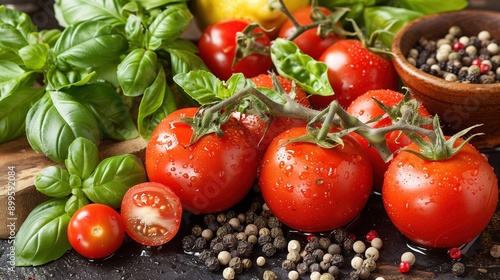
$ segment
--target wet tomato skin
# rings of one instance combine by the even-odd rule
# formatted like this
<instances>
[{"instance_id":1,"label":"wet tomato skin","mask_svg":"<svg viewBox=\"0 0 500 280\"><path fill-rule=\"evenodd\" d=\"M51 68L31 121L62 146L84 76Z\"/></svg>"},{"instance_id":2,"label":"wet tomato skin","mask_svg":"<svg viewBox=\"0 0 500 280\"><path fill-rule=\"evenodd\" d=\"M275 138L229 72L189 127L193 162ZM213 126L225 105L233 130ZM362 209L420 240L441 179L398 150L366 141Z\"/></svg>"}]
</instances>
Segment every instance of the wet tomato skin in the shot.
<instances>
[{"instance_id":1,"label":"wet tomato skin","mask_svg":"<svg viewBox=\"0 0 500 280\"><path fill-rule=\"evenodd\" d=\"M258 165L256 144L248 140L248 133L235 118L231 118L220 127L224 133L220 138L214 132L204 136L196 142L191 145L190 140L193 133L191 126L178 120L182 117L193 117L199 108L184 108L170 114L156 127L151 136L146 149L146 170L150 181L164 184L173 190L179 197L185 210L197 214L212 213L224 210L241 201L251 188L255 181Z\"/></svg>"},{"instance_id":2,"label":"wet tomato skin","mask_svg":"<svg viewBox=\"0 0 500 280\"><path fill-rule=\"evenodd\" d=\"M102 204L92 203L81 208L74 213L69 223L67 231L68 239L73 249L83 256L92 259L100 259L108 257L114 253L121 245L125 236L124 223L119 213L114 209L109 206Z\"/></svg>"},{"instance_id":3,"label":"wet tomato skin","mask_svg":"<svg viewBox=\"0 0 500 280\"><path fill-rule=\"evenodd\" d=\"M426 161L408 152L400 152L391 162L386 173L382 190L383 204L390 219L403 235L418 245L433 248L450 248L462 245L472 240L484 230L490 221L496 209L498 198L498 181L493 169L484 156L477 151L472 145L466 144L458 154L449 159L442 161ZM418 147L413 143L406 148L418 151Z\"/></svg>"},{"instance_id":4,"label":"wet tomato skin","mask_svg":"<svg viewBox=\"0 0 500 280\"><path fill-rule=\"evenodd\" d=\"M326 149L310 143L298 142L285 144L291 139L304 135L306 131L305 127L290 128L276 137L271 143L262 161L259 176L259 182L264 200L272 212L281 221L290 227L300 231L313 232L329 231L344 226L356 218L362 210L368 199L372 190L372 175L371 164L364 151L357 141L350 135L343 137L345 143L344 147L338 146L330 149Z\"/></svg>"},{"instance_id":5,"label":"wet tomato skin","mask_svg":"<svg viewBox=\"0 0 500 280\"><path fill-rule=\"evenodd\" d=\"M175 237L179 229L182 215L182 206L179 197L169 188L162 184L154 182L146 182L134 186L127 191L122 201L121 208L121 214L125 223L125 230L130 237L137 242L143 245L150 246L160 246L165 244Z\"/></svg>"},{"instance_id":6,"label":"wet tomato skin","mask_svg":"<svg viewBox=\"0 0 500 280\"><path fill-rule=\"evenodd\" d=\"M401 93L393 90L381 89L379 90L370 90L356 98L349 106L346 111L360 120L375 128L379 128L388 126L392 124L392 120L378 105L373 99L380 101L383 104L390 107L394 106L400 102L405 96ZM381 192L384 174L390 162L385 162L377 151L366 139L355 133L352 134L360 143L364 147L368 154L372 163L374 176L374 191ZM389 148L394 154L412 142L405 134L398 131L394 131L386 134L386 142ZM418 111L420 116L430 118L431 116L427 110L420 104ZM379 116L380 119L376 121L371 121ZM425 128L432 129L431 125Z\"/></svg>"}]
</instances>

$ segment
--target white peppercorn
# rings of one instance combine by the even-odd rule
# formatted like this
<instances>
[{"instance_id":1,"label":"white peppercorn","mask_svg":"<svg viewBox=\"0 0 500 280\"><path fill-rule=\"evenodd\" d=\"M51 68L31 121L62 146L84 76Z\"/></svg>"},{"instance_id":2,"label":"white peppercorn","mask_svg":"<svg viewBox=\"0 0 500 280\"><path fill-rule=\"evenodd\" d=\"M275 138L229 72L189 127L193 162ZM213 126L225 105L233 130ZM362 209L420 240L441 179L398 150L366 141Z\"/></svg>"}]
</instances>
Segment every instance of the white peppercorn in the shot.
<instances>
[{"instance_id":1,"label":"white peppercorn","mask_svg":"<svg viewBox=\"0 0 500 280\"><path fill-rule=\"evenodd\" d=\"M235 273L234 269L230 267L226 267L223 271L223 278L228 280L230 279L234 279L235 277Z\"/></svg>"},{"instance_id":2,"label":"white peppercorn","mask_svg":"<svg viewBox=\"0 0 500 280\"><path fill-rule=\"evenodd\" d=\"M499 48L498 44L494 43L490 43L486 48L489 53L489 54L494 55L498 54L499 50Z\"/></svg>"},{"instance_id":3,"label":"white peppercorn","mask_svg":"<svg viewBox=\"0 0 500 280\"><path fill-rule=\"evenodd\" d=\"M479 32L477 37L480 41L489 40L491 39L491 35L488 31L484 30L480 32Z\"/></svg>"},{"instance_id":4,"label":"white peppercorn","mask_svg":"<svg viewBox=\"0 0 500 280\"><path fill-rule=\"evenodd\" d=\"M225 266L228 265L229 262L231 258L231 253L227 251L220 251L217 257L218 261L219 259L220 264Z\"/></svg>"},{"instance_id":5,"label":"white peppercorn","mask_svg":"<svg viewBox=\"0 0 500 280\"><path fill-rule=\"evenodd\" d=\"M356 253L364 253L365 249L366 251L366 246L364 242L360 240L358 240L353 243L353 251Z\"/></svg>"},{"instance_id":6,"label":"white peppercorn","mask_svg":"<svg viewBox=\"0 0 500 280\"><path fill-rule=\"evenodd\" d=\"M352 258L351 263L351 267L355 269L356 269L356 270L361 268L363 263L363 259L360 257L356 256Z\"/></svg>"},{"instance_id":7,"label":"white peppercorn","mask_svg":"<svg viewBox=\"0 0 500 280\"><path fill-rule=\"evenodd\" d=\"M244 231L247 236L254 235L258 235L258 231L259 231L258 227L254 224L247 224Z\"/></svg>"},{"instance_id":8,"label":"white peppercorn","mask_svg":"<svg viewBox=\"0 0 500 280\"><path fill-rule=\"evenodd\" d=\"M371 241L371 246L379 250L383 247L383 242L381 238L377 237L375 238Z\"/></svg>"},{"instance_id":9,"label":"white peppercorn","mask_svg":"<svg viewBox=\"0 0 500 280\"><path fill-rule=\"evenodd\" d=\"M249 237L248 235L247 241L252 244L257 244L258 242L258 237L255 235L250 235Z\"/></svg>"},{"instance_id":10,"label":"white peppercorn","mask_svg":"<svg viewBox=\"0 0 500 280\"><path fill-rule=\"evenodd\" d=\"M500 245L496 244L494 244L490 249L490 254L492 257L497 259L500 258Z\"/></svg>"},{"instance_id":11,"label":"white peppercorn","mask_svg":"<svg viewBox=\"0 0 500 280\"><path fill-rule=\"evenodd\" d=\"M259 256L256 260L256 264L259 266L264 266L266 262L266 261L265 257L261 256Z\"/></svg>"},{"instance_id":12,"label":"white peppercorn","mask_svg":"<svg viewBox=\"0 0 500 280\"><path fill-rule=\"evenodd\" d=\"M368 268L370 272L375 270L377 266L375 260L371 259L373 258L369 258L364 260L363 261L363 267L364 267Z\"/></svg>"},{"instance_id":13,"label":"white peppercorn","mask_svg":"<svg viewBox=\"0 0 500 280\"><path fill-rule=\"evenodd\" d=\"M240 220L238 218L234 217L235 218L231 218L228 222L228 223L232 228L236 230L241 224Z\"/></svg>"},{"instance_id":14,"label":"white peppercorn","mask_svg":"<svg viewBox=\"0 0 500 280\"><path fill-rule=\"evenodd\" d=\"M290 272L289 270L288 277L291 280L298 280L300 276L299 273L295 270L291 270Z\"/></svg>"},{"instance_id":15,"label":"white peppercorn","mask_svg":"<svg viewBox=\"0 0 500 280\"><path fill-rule=\"evenodd\" d=\"M311 272L310 276L310 280L319 280L321 276L321 273L318 271L315 271Z\"/></svg>"},{"instance_id":16,"label":"white peppercorn","mask_svg":"<svg viewBox=\"0 0 500 280\"><path fill-rule=\"evenodd\" d=\"M333 275L329 273L323 273L320 278L320 280L333 280L335 279Z\"/></svg>"},{"instance_id":17,"label":"white peppercorn","mask_svg":"<svg viewBox=\"0 0 500 280\"><path fill-rule=\"evenodd\" d=\"M295 251L299 252L301 250L301 246L299 241L297 240L290 240L287 247L289 252L291 251Z\"/></svg>"},{"instance_id":18,"label":"white peppercorn","mask_svg":"<svg viewBox=\"0 0 500 280\"><path fill-rule=\"evenodd\" d=\"M202 231L201 236L207 240L211 240L213 237L213 232L212 230L207 228Z\"/></svg>"},{"instance_id":19,"label":"white peppercorn","mask_svg":"<svg viewBox=\"0 0 500 280\"><path fill-rule=\"evenodd\" d=\"M379 250L376 248L372 246L372 247L367 248L365 252L365 257L370 259L374 259L372 260L377 261L380 255Z\"/></svg>"},{"instance_id":20,"label":"white peppercorn","mask_svg":"<svg viewBox=\"0 0 500 280\"><path fill-rule=\"evenodd\" d=\"M410 264L411 267L414 263L415 263L416 259L414 254L411 252L406 252L402 254L401 259L402 262L406 262Z\"/></svg>"}]
</instances>

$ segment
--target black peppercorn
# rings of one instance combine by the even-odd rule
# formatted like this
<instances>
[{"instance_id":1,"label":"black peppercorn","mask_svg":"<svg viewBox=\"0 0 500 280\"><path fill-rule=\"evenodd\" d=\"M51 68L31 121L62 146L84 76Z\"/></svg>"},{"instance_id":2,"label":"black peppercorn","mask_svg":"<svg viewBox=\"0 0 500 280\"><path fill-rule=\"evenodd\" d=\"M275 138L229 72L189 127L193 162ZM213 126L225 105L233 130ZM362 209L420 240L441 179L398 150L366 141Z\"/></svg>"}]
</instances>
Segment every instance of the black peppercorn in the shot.
<instances>
[{"instance_id":1,"label":"black peppercorn","mask_svg":"<svg viewBox=\"0 0 500 280\"><path fill-rule=\"evenodd\" d=\"M279 236L284 236L283 231L281 227L272 227L270 231L270 234L272 238L275 238Z\"/></svg>"},{"instance_id":2,"label":"black peppercorn","mask_svg":"<svg viewBox=\"0 0 500 280\"><path fill-rule=\"evenodd\" d=\"M353 249L353 245L355 241L353 239L347 238L348 239L344 240L343 244L343 248L347 251L352 251Z\"/></svg>"},{"instance_id":3,"label":"black peppercorn","mask_svg":"<svg viewBox=\"0 0 500 280\"><path fill-rule=\"evenodd\" d=\"M295 263L292 260L286 259L282 262L282 268L287 271L290 271L295 269L296 267Z\"/></svg>"},{"instance_id":4,"label":"black peppercorn","mask_svg":"<svg viewBox=\"0 0 500 280\"><path fill-rule=\"evenodd\" d=\"M272 243L267 243L263 245L262 246L262 251L267 257L271 257L275 255L277 250L276 249L273 245Z\"/></svg>"},{"instance_id":5,"label":"black peppercorn","mask_svg":"<svg viewBox=\"0 0 500 280\"><path fill-rule=\"evenodd\" d=\"M276 249L280 251L286 249L288 243L285 237L281 236L276 236L273 241L273 245Z\"/></svg>"},{"instance_id":6,"label":"black peppercorn","mask_svg":"<svg viewBox=\"0 0 500 280\"><path fill-rule=\"evenodd\" d=\"M236 211L232 210L231 210L227 212L226 215L227 221L228 221L233 218L237 218L238 215Z\"/></svg>"},{"instance_id":7,"label":"black peppercorn","mask_svg":"<svg viewBox=\"0 0 500 280\"><path fill-rule=\"evenodd\" d=\"M249 242L245 240L243 240L238 242L237 249L238 252L241 257L247 257L251 254L253 249L253 245Z\"/></svg>"},{"instance_id":8,"label":"black peppercorn","mask_svg":"<svg viewBox=\"0 0 500 280\"><path fill-rule=\"evenodd\" d=\"M219 270L220 268L220 263L217 257L208 257L205 261L205 266L206 266L208 270L213 272Z\"/></svg>"},{"instance_id":9,"label":"black peppercorn","mask_svg":"<svg viewBox=\"0 0 500 280\"><path fill-rule=\"evenodd\" d=\"M455 262L452 267L452 271L454 275L459 276L463 274L464 274L465 270L465 265L463 263L459 262Z\"/></svg>"},{"instance_id":10,"label":"black peppercorn","mask_svg":"<svg viewBox=\"0 0 500 280\"><path fill-rule=\"evenodd\" d=\"M336 243L341 244L348 236L347 232L343 229L336 229L333 233L333 237Z\"/></svg>"},{"instance_id":11,"label":"black peppercorn","mask_svg":"<svg viewBox=\"0 0 500 280\"><path fill-rule=\"evenodd\" d=\"M268 243L272 243L273 240L271 236L267 234L263 234L258 237L258 243L261 247L262 246Z\"/></svg>"},{"instance_id":12,"label":"black peppercorn","mask_svg":"<svg viewBox=\"0 0 500 280\"><path fill-rule=\"evenodd\" d=\"M317 261L316 260L314 256L313 257L312 253L309 252L305 254L304 255L302 259L303 262L308 266L313 263Z\"/></svg>"},{"instance_id":13,"label":"black peppercorn","mask_svg":"<svg viewBox=\"0 0 500 280\"><path fill-rule=\"evenodd\" d=\"M219 227L219 223L215 220L212 221L211 220L207 226L208 228L214 232L218 232L217 231Z\"/></svg>"},{"instance_id":14,"label":"black peppercorn","mask_svg":"<svg viewBox=\"0 0 500 280\"><path fill-rule=\"evenodd\" d=\"M248 210L245 215L245 219L247 224L250 224L254 222L256 217L259 216L252 210Z\"/></svg>"},{"instance_id":15,"label":"black peppercorn","mask_svg":"<svg viewBox=\"0 0 500 280\"><path fill-rule=\"evenodd\" d=\"M189 252L193 251L193 248L195 243L196 237L192 235L188 235L184 237L183 236L182 242L182 246L185 251Z\"/></svg>"},{"instance_id":16,"label":"black peppercorn","mask_svg":"<svg viewBox=\"0 0 500 280\"><path fill-rule=\"evenodd\" d=\"M231 233L227 233L229 234L224 235L222 239L222 241L225 246L227 250L231 251L237 248L238 241L235 235Z\"/></svg>"},{"instance_id":17,"label":"black peppercorn","mask_svg":"<svg viewBox=\"0 0 500 280\"><path fill-rule=\"evenodd\" d=\"M204 222L207 226L214 222L216 222L216 217L212 214L208 214L204 216Z\"/></svg>"},{"instance_id":18,"label":"black peppercorn","mask_svg":"<svg viewBox=\"0 0 500 280\"><path fill-rule=\"evenodd\" d=\"M201 251L198 257L199 257L200 260L204 261L209 257L217 257L217 255L213 250L207 249L205 249Z\"/></svg>"},{"instance_id":19,"label":"black peppercorn","mask_svg":"<svg viewBox=\"0 0 500 280\"><path fill-rule=\"evenodd\" d=\"M233 257L229 262L228 266L234 269L235 272L239 274L240 273L242 272L244 267L243 266L242 260L238 257Z\"/></svg>"},{"instance_id":20,"label":"black peppercorn","mask_svg":"<svg viewBox=\"0 0 500 280\"><path fill-rule=\"evenodd\" d=\"M194 226L193 226L191 230L191 234L196 237L200 236L203 230L201 226L197 225L196 225Z\"/></svg>"},{"instance_id":21,"label":"black peppercorn","mask_svg":"<svg viewBox=\"0 0 500 280\"><path fill-rule=\"evenodd\" d=\"M207 247L207 240L204 238L200 236L201 237L197 237L193 244L192 251L196 252L200 252L201 251Z\"/></svg>"},{"instance_id":22,"label":"black peppercorn","mask_svg":"<svg viewBox=\"0 0 500 280\"><path fill-rule=\"evenodd\" d=\"M309 265L309 272L316 272L314 271L320 272L320 267L319 263L313 263Z\"/></svg>"},{"instance_id":23,"label":"black peppercorn","mask_svg":"<svg viewBox=\"0 0 500 280\"><path fill-rule=\"evenodd\" d=\"M210 243L209 248L212 249L214 248L212 247L216 246L214 245L218 243L222 243L222 237L218 236L213 238L210 240Z\"/></svg>"},{"instance_id":24,"label":"black peppercorn","mask_svg":"<svg viewBox=\"0 0 500 280\"><path fill-rule=\"evenodd\" d=\"M223 251L226 249L222 241L220 241L215 243L214 243L211 249L215 252L218 253L222 252Z\"/></svg>"},{"instance_id":25,"label":"black peppercorn","mask_svg":"<svg viewBox=\"0 0 500 280\"><path fill-rule=\"evenodd\" d=\"M318 241L319 245L320 248L324 250L327 250L328 248L331 244L331 240L329 238L325 237L320 237Z\"/></svg>"},{"instance_id":26,"label":"black peppercorn","mask_svg":"<svg viewBox=\"0 0 500 280\"><path fill-rule=\"evenodd\" d=\"M267 226L267 220L266 218L262 216L257 216L259 217L256 217L253 223L254 224L256 225L258 229L259 229L263 228Z\"/></svg>"},{"instance_id":27,"label":"black peppercorn","mask_svg":"<svg viewBox=\"0 0 500 280\"><path fill-rule=\"evenodd\" d=\"M296 264L296 271L300 274L298 275L303 275L307 273L309 268L309 266L303 262Z\"/></svg>"},{"instance_id":28,"label":"black peppercorn","mask_svg":"<svg viewBox=\"0 0 500 280\"><path fill-rule=\"evenodd\" d=\"M314 258L317 262L321 262L323 260L324 254L325 254L323 250L318 248L319 249L316 249L311 253Z\"/></svg>"},{"instance_id":29,"label":"black peppercorn","mask_svg":"<svg viewBox=\"0 0 500 280\"><path fill-rule=\"evenodd\" d=\"M332 266L336 266L340 268L342 268L344 265L344 259L343 255L339 254L333 254L331 260L331 264Z\"/></svg>"},{"instance_id":30,"label":"black peppercorn","mask_svg":"<svg viewBox=\"0 0 500 280\"><path fill-rule=\"evenodd\" d=\"M282 225L278 218L274 216L270 216L268 219L268 227L272 229L272 228L277 227L279 228Z\"/></svg>"}]
</instances>

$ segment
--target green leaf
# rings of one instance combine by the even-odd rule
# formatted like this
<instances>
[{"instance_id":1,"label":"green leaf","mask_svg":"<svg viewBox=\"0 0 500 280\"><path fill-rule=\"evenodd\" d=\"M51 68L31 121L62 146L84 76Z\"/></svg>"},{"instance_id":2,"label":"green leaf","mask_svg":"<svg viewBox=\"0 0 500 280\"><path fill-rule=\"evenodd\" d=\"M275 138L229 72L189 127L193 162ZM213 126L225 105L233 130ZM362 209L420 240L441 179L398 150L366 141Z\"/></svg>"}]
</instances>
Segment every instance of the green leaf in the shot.
<instances>
[{"instance_id":1,"label":"green leaf","mask_svg":"<svg viewBox=\"0 0 500 280\"><path fill-rule=\"evenodd\" d=\"M24 47L19 50L19 55L27 68L37 70L44 68L47 60L47 54L49 50L47 45L38 43L36 44L31 44Z\"/></svg>"},{"instance_id":2,"label":"green leaf","mask_svg":"<svg viewBox=\"0 0 500 280\"><path fill-rule=\"evenodd\" d=\"M142 161L134 155L130 154L126 154L107 158L101 161L93 173L83 183L83 191L90 200L96 203L102 203L117 209L121 204L124 195L129 188L135 185L146 181L147 179L145 170Z\"/></svg>"},{"instance_id":3,"label":"green leaf","mask_svg":"<svg viewBox=\"0 0 500 280\"><path fill-rule=\"evenodd\" d=\"M203 70L210 71L202 59L197 55L198 50L195 44L191 41L184 39L180 38L163 46L163 49L170 53L171 61L171 66L173 75L180 73L186 73L192 70Z\"/></svg>"},{"instance_id":4,"label":"green leaf","mask_svg":"<svg viewBox=\"0 0 500 280\"><path fill-rule=\"evenodd\" d=\"M62 31L58 29L44 29L39 32L39 35L42 42L48 44L51 48L54 47L57 41L61 35L62 33Z\"/></svg>"},{"instance_id":5,"label":"green leaf","mask_svg":"<svg viewBox=\"0 0 500 280\"><path fill-rule=\"evenodd\" d=\"M55 166L49 166L41 171L36 177L34 185L39 192L48 196L53 197L64 197L70 195L72 189L70 185L70 174L68 171Z\"/></svg>"},{"instance_id":6,"label":"green leaf","mask_svg":"<svg viewBox=\"0 0 500 280\"><path fill-rule=\"evenodd\" d=\"M149 139L150 136L154 129L164 117L177 108L174 97L166 81L166 77L163 68L160 68L156 79L150 87L146 89L140 103L137 121L140 134L145 139Z\"/></svg>"},{"instance_id":7,"label":"green leaf","mask_svg":"<svg viewBox=\"0 0 500 280\"><path fill-rule=\"evenodd\" d=\"M424 14L430 14L444 12L449 11L460 10L466 8L468 4L467 0L442 1L439 0L399 0L401 7L411 11L420 12Z\"/></svg>"},{"instance_id":8,"label":"green leaf","mask_svg":"<svg viewBox=\"0 0 500 280\"><path fill-rule=\"evenodd\" d=\"M48 90L53 90L57 91L70 88L72 86L81 86L86 84L91 81L96 73L92 72L88 73L86 69L79 69L75 68L66 72L56 68L52 68L46 73L47 87Z\"/></svg>"},{"instance_id":9,"label":"green leaf","mask_svg":"<svg viewBox=\"0 0 500 280\"><path fill-rule=\"evenodd\" d=\"M185 92L202 105L210 104L228 98L249 85L248 81L244 77L241 73L235 74L225 82L218 79L215 75L210 72L202 70L192 71L188 73L181 73L174 76L174 80Z\"/></svg>"},{"instance_id":10,"label":"green leaf","mask_svg":"<svg viewBox=\"0 0 500 280\"><path fill-rule=\"evenodd\" d=\"M133 49L118 66L117 75L119 83L125 95L130 96L137 96L142 95L147 88L153 83L157 76L158 62L156 53L150 50L138 49Z\"/></svg>"},{"instance_id":11,"label":"green leaf","mask_svg":"<svg viewBox=\"0 0 500 280\"><path fill-rule=\"evenodd\" d=\"M89 177L94 170L97 166L99 162L99 158L98 147L92 142L87 139L82 137L78 137L73 141L69 147L68 157L65 161L65 165L69 173L77 176L84 180Z\"/></svg>"},{"instance_id":12,"label":"green leaf","mask_svg":"<svg viewBox=\"0 0 500 280\"><path fill-rule=\"evenodd\" d=\"M23 84L32 73L33 72L27 72L20 67L16 63L9 61L0 61L0 98L6 97L11 94L17 89L19 85Z\"/></svg>"},{"instance_id":13,"label":"green leaf","mask_svg":"<svg viewBox=\"0 0 500 280\"><path fill-rule=\"evenodd\" d=\"M80 68L91 67L98 67L110 62L118 58L125 53L128 47L128 42L119 29L101 21L88 21L66 28L63 32L54 47L53 50L57 58L57 66L69 64Z\"/></svg>"},{"instance_id":14,"label":"green leaf","mask_svg":"<svg viewBox=\"0 0 500 280\"><path fill-rule=\"evenodd\" d=\"M44 95L29 111L26 120L26 136L32 148L38 152L42 152L51 159L57 162L62 163L68 156L68 150L71 143L78 137L85 137L97 145L100 138L100 130L97 122L90 112L81 104L68 94L63 92L55 91L51 91Z\"/></svg>"},{"instance_id":15,"label":"green leaf","mask_svg":"<svg viewBox=\"0 0 500 280\"><path fill-rule=\"evenodd\" d=\"M277 37L271 46L271 57L273 62L276 67L279 74L284 77L294 80L303 89L310 94L316 94L325 96L333 94L333 90L329 82L327 72L327 68L326 64L315 60L309 56L301 52L299 48L293 42Z\"/></svg>"},{"instance_id":16,"label":"green leaf","mask_svg":"<svg viewBox=\"0 0 500 280\"><path fill-rule=\"evenodd\" d=\"M54 8L59 25L65 27L82 22L102 22L108 25L119 25L124 24L126 20L121 13L121 9L127 1L123 0L55 0Z\"/></svg>"},{"instance_id":17,"label":"green leaf","mask_svg":"<svg viewBox=\"0 0 500 280\"><path fill-rule=\"evenodd\" d=\"M30 37L32 33L37 32L37 27L33 23L31 19L28 14L15 10L6 8L3 4L0 8L0 34L3 34L0 37L0 49L4 49L9 50L16 51L29 44L30 42Z\"/></svg>"},{"instance_id":18,"label":"green leaf","mask_svg":"<svg viewBox=\"0 0 500 280\"><path fill-rule=\"evenodd\" d=\"M25 122L27 113L33 104L42 97L45 91L44 88L34 88L21 86L15 90L12 94L0 99L0 144L16 138L24 134L25 132Z\"/></svg>"},{"instance_id":19,"label":"green leaf","mask_svg":"<svg viewBox=\"0 0 500 280\"><path fill-rule=\"evenodd\" d=\"M141 47L144 39L144 28L145 30L142 20L142 18L134 14L130 14L127 19L127 21L125 27L125 35L128 40L135 43L137 47Z\"/></svg>"},{"instance_id":20,"label":"green leaf","mask_svg":"<svg viewBox=\"0 0 500 280\"><path fill-rule=\"evenodd\" d=\"M135 0L135 1L140 3L144 8L148 10L151 9L162 7L170 4L176 4L179 6L186 6L186 4L187 0ZM180 5L179 2L182 2Z\"/></svg>"},{"instance_id":21,"label":"green leaf","mask_svg":"<svg viewBox=\"0 0 500 280\"><path fill-rule=\"evenodd\" d=\"M89 201L83 192L81 188L76 188L72 189L72 194L67 201L65 205L65 210L70 217L72 217L75 212L84 206L90 203Z\"/></svg>"},{"instance_id":22,"label":"green leaf","mask_svg":"<svg viewBox=\"0 0 500 280\"><path fill-rule=\"evenodd\" d=\"M128 140L138 137L139 135L128 107L124 102L121 95L117 93L115 89L108 83L99 82L76 87L72 87L68 92L77 100L90 111L99 124L99 127L105 137L114 140Z\"/></svg>"},{"instance_id":23,"label":"green leaf","mask_svg":"<svg viewBox=\"0 0 500 280\"><path fill-rule=\"evenodd\" d=\"M67 236L67 228L71 217L65 211L65 206L67 198L55 198L42 203L33 209L21 226L16 236L15 243L15 258L16 266L35 266L42 265L59 258L64 255L67 251L71 249Z\"/></svg>"},{"instance_id":24,"label":"green leaf","mask_svg":"<svg viewBox=\"0 0 500 280\"><path fill-rule=\"evenodd\" d=\"M163 42L173 41L182 35L187 28L193 16L188 9L183 9L176 6L170 6L164 10L156 16L151 24L150 24L148 29L151 35L151 40L159 39ZM159 46L155 48L149 48L155 51Z\"/></svg>"}]
</instances>

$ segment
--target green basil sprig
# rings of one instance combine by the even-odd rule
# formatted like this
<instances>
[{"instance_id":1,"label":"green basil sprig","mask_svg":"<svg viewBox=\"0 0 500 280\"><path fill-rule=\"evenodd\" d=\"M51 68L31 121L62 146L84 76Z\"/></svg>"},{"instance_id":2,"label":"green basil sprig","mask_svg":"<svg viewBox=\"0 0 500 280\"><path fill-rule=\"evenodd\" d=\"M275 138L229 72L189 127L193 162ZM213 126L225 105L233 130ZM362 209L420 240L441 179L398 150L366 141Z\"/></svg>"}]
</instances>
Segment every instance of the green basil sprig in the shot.
<instances>
[{"instance_id":1,"label":"green basil sprig","mask_svg":"<svg viewBox=\"0 0 500 280\"><path fill-rule=\"evenodd\" d=\"M77 210L91 202L103 203L115 208L119 207L126 191L131 187L147 180L145 169L140 159L131 154L120 155L107 158L99 162L98 147L89 140L83 137L78 137L71 144L68 151L69 155L65 161L66 169L55 166L51 166L44 169L38 174L35 180L35 188L43 194L54 198L35 207L24 222L16 235L16 266L32 266L41 265L61 257L65 252L71 248L66 233L70 218Z\"/></svg>"}]
</instances>

